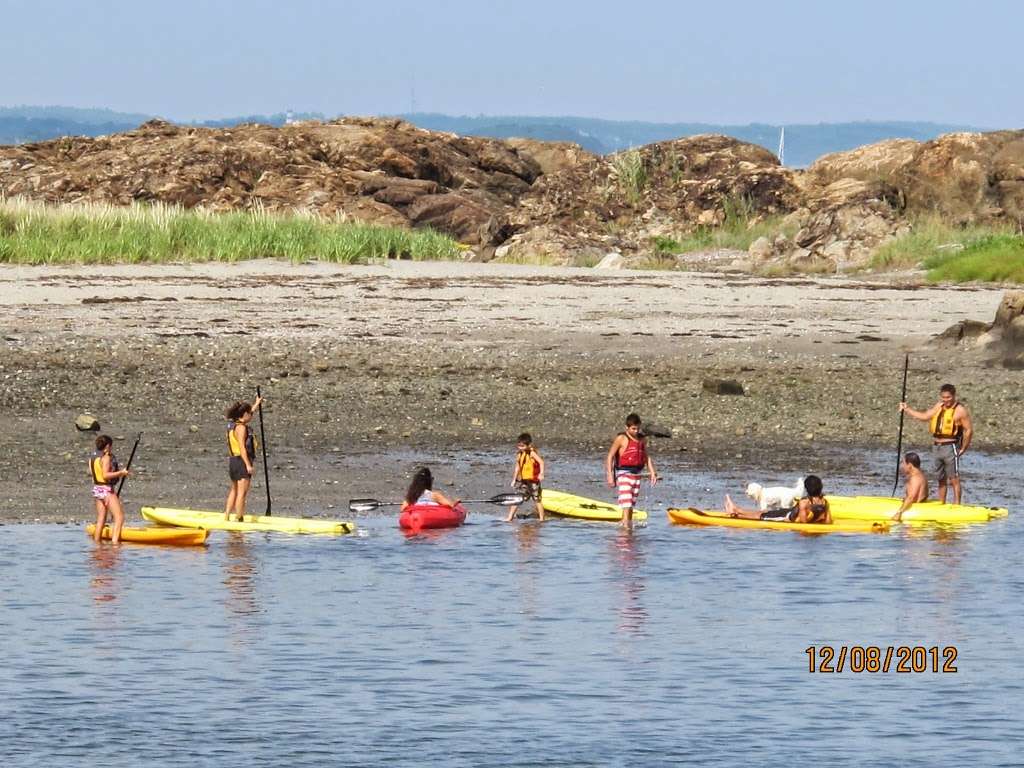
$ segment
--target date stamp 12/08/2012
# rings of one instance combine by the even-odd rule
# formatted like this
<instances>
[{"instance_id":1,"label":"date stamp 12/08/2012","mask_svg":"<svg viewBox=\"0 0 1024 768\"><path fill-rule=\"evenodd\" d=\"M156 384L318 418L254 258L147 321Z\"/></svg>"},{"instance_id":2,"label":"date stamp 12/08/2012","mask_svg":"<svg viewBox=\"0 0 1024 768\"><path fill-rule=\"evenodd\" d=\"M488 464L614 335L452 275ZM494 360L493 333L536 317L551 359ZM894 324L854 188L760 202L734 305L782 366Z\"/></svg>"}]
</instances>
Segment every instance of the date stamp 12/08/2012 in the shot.
<instances>
[{"instance_id":1,"label":"date stamp 12/08/2012","mask_svg":"<svg viewBox=\"0 0 1024 768\"><path fill-rule=\"evenodd\" d=\"M822 645L805 648L808 659L808 672L813 673L885 673L894 672L902 674L941 673L954 673L958 671L955 663L959 653L955 646L884 646L836 646Z\"/></svg>"}]
</instances>

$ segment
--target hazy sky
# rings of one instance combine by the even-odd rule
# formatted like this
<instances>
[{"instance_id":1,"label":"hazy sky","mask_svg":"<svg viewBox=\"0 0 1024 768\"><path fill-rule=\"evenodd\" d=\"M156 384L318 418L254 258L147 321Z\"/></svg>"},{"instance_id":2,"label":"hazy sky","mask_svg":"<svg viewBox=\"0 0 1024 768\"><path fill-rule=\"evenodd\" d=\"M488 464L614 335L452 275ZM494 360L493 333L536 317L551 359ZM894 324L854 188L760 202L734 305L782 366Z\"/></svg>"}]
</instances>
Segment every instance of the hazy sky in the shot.
<instances>
[{"instance_id":1,"label":"hazy sky","mask_svg":"<svg viewBox=\"0 0 1024 768\"><path fill-rule=\"evenodd\" d=\"M619 119L729 123L782 123L896 119L941 121L987 127L1024 127L1024 56L1021 52L1024 6L1020 0L847 0L718 0L652 0L565 2L554 0L368 0L364 2L297 0L175 0L171 2L0 0L0 106L54 104L150 113L176 119L209 118L293 110L354 114L394 113L415 110L463 114L581 115Z\"/></svg>"}]
</instances>

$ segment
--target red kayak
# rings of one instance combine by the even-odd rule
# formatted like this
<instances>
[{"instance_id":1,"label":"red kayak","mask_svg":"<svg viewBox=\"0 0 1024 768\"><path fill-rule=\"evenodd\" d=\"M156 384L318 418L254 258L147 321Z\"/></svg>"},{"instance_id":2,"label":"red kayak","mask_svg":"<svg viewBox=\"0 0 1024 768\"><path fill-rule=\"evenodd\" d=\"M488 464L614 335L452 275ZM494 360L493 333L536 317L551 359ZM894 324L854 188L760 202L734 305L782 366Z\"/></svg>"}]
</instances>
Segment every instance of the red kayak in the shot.
<instances>
[{"instance_id":1,"label":"red kayak","mask_svg":"<svg viewBox=\"0 0 1024 768\"><path fill-rule=\"evenodd\" d=\"M464 523L467 511L460 503L452 507L434 504L416 504L408 507L399 515L399 526L403 529L415 532L425 529L450 528L457 527Z\"/></svg>"}]
</instances>

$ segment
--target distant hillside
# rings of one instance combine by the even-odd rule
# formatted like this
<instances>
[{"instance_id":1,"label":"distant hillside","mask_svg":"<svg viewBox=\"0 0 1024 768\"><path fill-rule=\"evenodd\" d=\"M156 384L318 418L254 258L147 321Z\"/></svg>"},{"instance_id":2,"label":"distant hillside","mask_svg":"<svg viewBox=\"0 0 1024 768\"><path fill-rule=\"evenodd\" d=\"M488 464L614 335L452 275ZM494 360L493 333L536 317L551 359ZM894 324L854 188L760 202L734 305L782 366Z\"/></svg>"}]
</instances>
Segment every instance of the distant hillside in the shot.
<instances>
[{"instance_id":1,"label":"distant hillside","mask_svg":"<svg viewBox=\"0 0 1024 768\"><path fill-rule=\"evenodd\" d=\"M762 124L741 126L694 123L659 123L571 117L487 116L454 116L426 113L398 115L423 128L489 138L527 137L540 140L576 142L591 152L603 154L671 139L709 133L722 134L758 145L777 152L781 126ZM978 129L963 125L916 122L855 122L854 123L786 125L785 164L794 167L805 167L824 154L847 150L893 138L907 138L926 141L945 133ZM99 136L133 129L154 116L108 110L48 106L0 108L0 144L15 144L47 140L67 135ZM277 113L272 115L252 115L188 123L205 127L229 127L243 123L284 124L288 117L298 120L326 118L320 113Z\"/></svg>"},{"instance_id":2,"label":"distant hillside","mask_svg":"<svg viewBox=\"0 0 1024 768\"><path fill-rule=\"evenodd\" d=\"M464 135L498 138L522 137L575 142L592 152L603 154L666 140L703 134L721 134L762 146L774 153L778 150L781 125L753 124L744 126L694 123L657 123L572 117L466 116L458 117L438 114L416 113L399 116L427 129L448 131ZM825 154L847 150L893 138L905 138L926 141L945 133L979 130L970 126L921 122L854 122L850 123L786 125L785 162L787 166L804 167Z\"/></svg>"},{"instance_id":3,"label":"distant hillside","mask_svg":"<svg viewBox=\"0 0 1024 768\"><path fill-rule=\"evenodd\" d=\"M43 141L66 136L88 136L93 137L132 130L155 116L135 113L122 113L104 109L86 109L50 106L20 106L16 107L0 107L0 144L17 144ZM254 115L204 121L192 121L189 125L218 128L229 127L245 123L258 123L281 126L290 118L297 120L324 119L324 115L317 113L278 113L271 115Z\"/></svg>"}]
</instances>

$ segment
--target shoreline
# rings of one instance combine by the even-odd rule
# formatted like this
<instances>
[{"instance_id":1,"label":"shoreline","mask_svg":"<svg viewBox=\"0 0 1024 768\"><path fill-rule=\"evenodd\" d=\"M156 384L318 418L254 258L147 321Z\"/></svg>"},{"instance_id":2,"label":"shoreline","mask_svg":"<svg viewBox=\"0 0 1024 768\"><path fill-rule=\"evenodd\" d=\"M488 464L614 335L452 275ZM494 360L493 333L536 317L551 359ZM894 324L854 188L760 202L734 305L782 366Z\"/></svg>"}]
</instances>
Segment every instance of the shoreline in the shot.
<instances>
[{"instance_id":1,"label":"shoreline","mask_svg":"<svg viewBox=\"0 0 1024 768\"><path fill-rule=\"evenodd\" d=\"M223 409L263 385L272 462L300 465L305 457L334 474L329 485L312 476L294 488L325 507L336 479L348 483L381 471L388 476L366 483L376 494L402 481L396 467L376 468L364 457L384 453L505 451L520 431L531 431L540 445L576 456L601 454L630 410L674 436L656 440L656 450L722 467L740 462L766 476L825 454L895 445L903 354L911 352L910 403L930 406L941 382L955 382L975 416L977 449L991 453L1024 449L1024 427L1002 417L1018 408L1020 373L991 366L973 350L927 343L933 336L959 320L991 321L1003 289L961 286L946 288L839 278L760 278L740 274L618 271L444 262L390 262L384 265L348 266L261 261L230 264L98 267L0 267L5 319L0 356L0 411L9 425L0 443L16 470L0 479L1 521L18 521L29 504L43 520L68 520L86 498L84 462L93 433L76 433L72 422L81 412L94 414L125 456L137 431L146 433L144 467L154 495L190 498L189 485L220 489ZM735 379L744 386L744 396L715 395L704 389L704 379ZM908 420L905 437L923 444L924 426Z\"/></svg>"}]
</instances>

